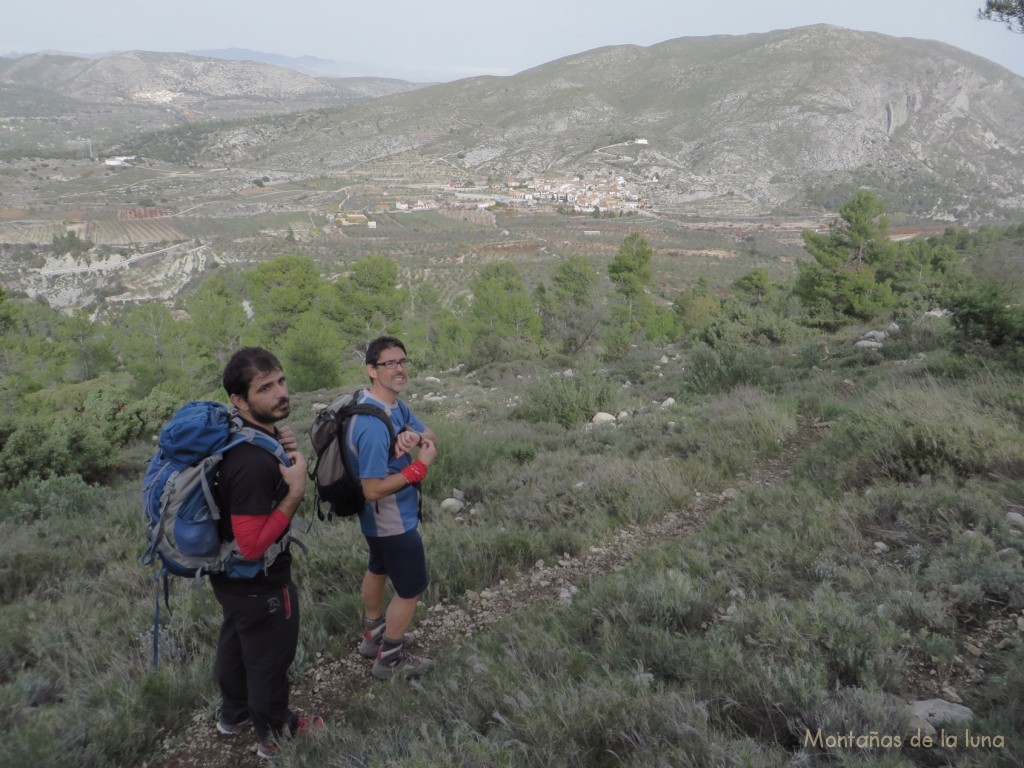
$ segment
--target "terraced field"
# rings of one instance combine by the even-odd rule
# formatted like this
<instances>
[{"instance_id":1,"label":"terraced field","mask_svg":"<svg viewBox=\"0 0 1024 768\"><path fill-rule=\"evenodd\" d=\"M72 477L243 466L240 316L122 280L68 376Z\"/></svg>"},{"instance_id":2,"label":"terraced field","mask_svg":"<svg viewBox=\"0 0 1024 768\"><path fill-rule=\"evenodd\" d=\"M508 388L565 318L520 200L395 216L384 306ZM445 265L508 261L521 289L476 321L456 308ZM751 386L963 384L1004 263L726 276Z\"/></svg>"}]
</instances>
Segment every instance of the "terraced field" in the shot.
<instances>
[{"instance_id":1,"label":"terraced field","mask_svg":"<svg viewBox=\"0 0 1024 768\"><path fill-rule=\"evenodd\" d=\"M97 245L116 245L121 246L181 241L188 238L167 218L153 218L140 220L92 221L67 225L52 221L20 221L0 224L0 242L15 244L29 244L46 245L51 243L54 236L62 235L72 230L76 235Z\"/></svg>"}]
</instances>

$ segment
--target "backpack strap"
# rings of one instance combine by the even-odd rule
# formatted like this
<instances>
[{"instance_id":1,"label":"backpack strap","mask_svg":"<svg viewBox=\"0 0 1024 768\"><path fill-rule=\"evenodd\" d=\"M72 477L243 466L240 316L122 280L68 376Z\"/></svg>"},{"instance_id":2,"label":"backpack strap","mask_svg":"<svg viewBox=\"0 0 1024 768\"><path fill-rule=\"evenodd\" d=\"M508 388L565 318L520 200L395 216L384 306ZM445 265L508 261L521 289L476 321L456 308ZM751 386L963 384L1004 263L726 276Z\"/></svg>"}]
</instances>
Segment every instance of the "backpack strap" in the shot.
<instances>
[{"instance_id":1,"label":"backpack strap","mask_svg":"<svg viewBox=\"0 0 1024 768\"><path fill-rule=\"evenodd\" d=\"M386 412L380 407L367 403L366 406L372 410L368 411L358 410L357 413L369 412L378 418L386 424L390 438L389 453L389 458L395 458L397 447L397 438L392 421ZM424 522L421 483L410 484L415 488L417 495L417 516L420 522ZM406 422L412 419L411 409L399 398L396 403ZM346 461L346 471L350 471ZM342 455L344 460L345 454L343 450ZM360 406L365 405L360 402Z\"/></svg>"},{"instance_id":2,"label":"backpack strap","mask_svg":"<svg viewBox=\"0 0 1024 768\"><path fill-rule=\"evenodd\" d=\"M308 547L299 539L290 533L286 533L280 540L270 545L261 557L263 564L262 568L265 574L278 555L287 550L294 544L306 555L309 551ZM233 558L245 560L238 547L236 541L222 543L220 558L221 562L226 564Z\"/></svg>"},{"instance_id":3,"label":"backpack strap","mask_svg":"<svg viewBox=\"0 0 1024 768\"><path fill-rule=\"evenodd\" d=\"M389 438L389 445L388 452L389 460L395 458L397 447L397 437L395 432L393 423L387 411L377 405L365 402L365 401L356 405L353 409L354 414L360 414L371 415L384 423L387 429ZM342 456L346 463L346 471L355 476L348 465L347 460L347 456L343 449ZM378 514L377 504L375 501L373 505ZM401 411L401 405L399 407Z\"/></svg>"},{"instance_id":4,"label":"backpack strap","mask_svg":"<svg viewBox=\"0 0 1024 768\"><path fill-rule=\"evenodd\" d=\"M394 458L396 449L396 436L392 422L385 411L378 406L368 403L359 403L350 406L350 412L353 416L360 415L368 415L373 416L385 424L388 430L389 438L389 458ZM341 437L339 429L339 437Z\"/></svg>"},{"instance_id":5,"label":"backpack strap","mask_svg":"<svg viewBox=\"0 0 1024 768\"><path fill-rule=\"evenodd\" d=\"M389 458L394 458L396 449L396 434L394 430L394 426L389 415L385 409L380 406L364 401L359 401L359 396L365 392L365 390L358 390L354 394L350 410L353 415L372 415L385 424L389 437ZM398 401L400 410L401 410L401 401ZM407 416L406 412L402 411L403 415Z\"/></svg>"},{"instance_id":6,"label":"backpack strap","mask_svg":"<svg viewBox=\"0 0 1024 768\"><path fill-rule=\"evenodd\" d=\"M274 437L261 430L245 424L235 408L231 414L231 426L232 434L228 443L221 452L221 456L232 448L244 443L249 443L260 447L272 454L283 466L290 467L292 463L280 442ZM280 553L286 550L292 541L296 542L305 554L309 549L300 541L287 533L281 540L273 543L261 556L265 572ZM213 517L219 520L221 513L209 487L204 473L202 480L203 490ZM227 563L230 556L235 555L242 557L235 541L222 543L220 562ZM304 527L308 531L309 527L308 522ZM291 525L295 525L294 516Z\"/></svg>"},{"instance_id":7,"label":"backpack strap","mask_svg":"<svg viewBox=\"0 0 1024 768\"><path fill-rule=\"evenodd\" d=\"M220 452L223 453L243 442L248 442L258 446L271 453L278 461L286 466L291 466L291 462L280 442L273 436L268 434L262 430L246 425L236 410L232 412L231 423L232 436L228 443Z\"/></svg>"},{"instance_id":8,"label":"backpack strap","mask_svg":"<svg viewBox=\"0 0 1024 768\"><path fill-rule=\"evenodd\" d=\"M413 484L417 492L417 515L420 522L424 522L423 509L423 503L421 481ZM403 427L403 430L408 428L408 423L412 417L411 409L400 399L397 402L407 424ZM393 449L394 451L394 442Z\"/></svg>"}]
</instances>

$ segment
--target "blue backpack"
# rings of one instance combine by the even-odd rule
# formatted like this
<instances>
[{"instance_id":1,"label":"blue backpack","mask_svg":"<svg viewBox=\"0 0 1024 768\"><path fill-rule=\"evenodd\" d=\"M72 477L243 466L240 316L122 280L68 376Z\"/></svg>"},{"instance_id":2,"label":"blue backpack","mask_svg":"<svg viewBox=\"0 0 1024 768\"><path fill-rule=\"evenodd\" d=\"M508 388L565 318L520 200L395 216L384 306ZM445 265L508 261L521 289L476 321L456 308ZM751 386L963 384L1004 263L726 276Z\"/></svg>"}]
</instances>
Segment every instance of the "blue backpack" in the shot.
<instances>
[{"instance_id":1,"label":"blue backpack","mask_svg":"<svg viewBox=\"0 0 1024 768\"><path fill-rule=\"evenodd\" d=\"M224 574L230 578L252 578L271 564L293 539L288 536L276 543L257 561L245 560L234 541L222 541L219 528L220 512L212 490L223 454L243 442L249 442L265 449L287 466L291 464L280 442L261 431L247 426L223 404L215 401L191 401L180 407L160 431L157 451L150 460L143 480L142 499L149 544L141 559L143 565L159 564L158 579L162 579L165 604L170 612L168 576L192 577L198 580L208 574ZM157 664L160 600L158 591L154 629L154 668Z\"/></svg>"}]
</instances>

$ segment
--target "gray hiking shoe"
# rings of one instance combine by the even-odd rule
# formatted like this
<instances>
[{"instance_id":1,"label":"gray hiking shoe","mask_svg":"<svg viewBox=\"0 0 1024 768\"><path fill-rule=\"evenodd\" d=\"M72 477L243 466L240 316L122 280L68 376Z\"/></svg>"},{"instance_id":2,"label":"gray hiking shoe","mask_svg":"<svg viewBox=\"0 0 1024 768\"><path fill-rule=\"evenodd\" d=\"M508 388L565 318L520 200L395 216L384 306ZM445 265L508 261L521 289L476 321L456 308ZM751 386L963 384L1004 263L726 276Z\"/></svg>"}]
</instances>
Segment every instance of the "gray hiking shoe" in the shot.
<instances>
[{"instance_id":1,"label":"gray hiking shoe","mask_svg":"<svg viewBox=\"0 0 1024 768\"><path fill-rule=\"evenodd\" d=\"M433 660L411 654L402 645L384 655L383 651L379 651L372 669L373 677L379 680L387 680L397 674L415 679L430 669L433 665Z\"/></svg>"},{"instance_id":2,"label":"gray hiking shoe","mask_svg":"<svg viewBox=\"0 0 1024 768\"><path fill-rule=\"evenodd\" d=\"M216 729L219 734L229 736L234 736L240 734L252 725L251 719L247 717L235 724L226 722L223 718L219 719L216 725Z\"/></svg>"},{"instance_id":3,"label":"gray hiking shoe","mask_svg":"<svg viewBox=\"0 0 1024 768\"><path fill-rule=\"evenodd\" d=\"M384 634L385 625L381 624L380 626L372 630L364 629L363 638L359 646L358 651L363 658L372 659L376 658L381 647ZM416 640L415 636L410 633L405 633L403 637L403 647L407 649L415 646Z\"/></svg>"}]
</instances>

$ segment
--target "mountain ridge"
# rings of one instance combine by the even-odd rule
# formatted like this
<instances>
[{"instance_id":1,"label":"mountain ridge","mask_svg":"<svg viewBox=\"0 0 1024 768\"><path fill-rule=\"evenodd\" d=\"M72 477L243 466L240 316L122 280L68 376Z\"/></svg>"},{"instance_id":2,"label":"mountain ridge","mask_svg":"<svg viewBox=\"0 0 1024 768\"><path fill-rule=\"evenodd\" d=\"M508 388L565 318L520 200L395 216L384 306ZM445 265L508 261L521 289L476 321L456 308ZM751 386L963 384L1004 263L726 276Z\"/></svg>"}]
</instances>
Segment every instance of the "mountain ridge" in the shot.
<instances>
[{"instance_id":1,"label":"mountain ridge","mask_svg":"<svg viewBox=\"0 0 1024 768\"><path fill-rule=\"evenodd\" d=\"M135 50L115 53L92 58L48 53L29 54L15 59L0 59L0 108L7 107L4 96L12 90L40 92L43 96L74 100L87 105L134 105L163 104L182 109L198 110L220 119L263 113L269 114L342 104L422 87L418 84L395 79L370 77L342 78L307 74L296 69L261 61L224 59L185 53L167 53ZM227 107L217 102L232 99L232 106Z\"/></svg>"},{"instance_id":2,"label":"mountain ridge","mask_svg":"<svg viewBox=\"0 0 1024 768\"><path fill-rule=\"evenodd\" d=\"M1024 139L1024 79L1000 66L945 44L817 25L754 35L674 39L651 46L609 46L566 57L507 77L474 77L351 105L315 119L293 116L262 125L259 131L231 128L231 136L213 136L203 153L208 162L235 163L256 159L277 168L302 168L314 161L318 173L334 173L404 153L415 153L427 164L442 160L467 174L488 177L554 175L625 175L637 180L661 180L652 192L666 210L696 200L738 193L762 213L834 202L846 191L868 184L907 201L907 211L936 220L984 220L994 209L1013 216L1024 212ZM599 152L610 144L621 150Z\"/></svg>"},{"instance_id":3,"label":"mountain ridge","mask_svg":"<svg viewBox=\"0 0 1024 768\"><path fill-rule=\"evenodd\" d=\"M0 108L8 96L27 110L47 100L30 98L35 89L50 96L52 115L65 115L78 101L146 113L136 136L103 149L176 161L164 140L140 133L186 122L205 121L203 131L193 136L188 161L213 166L251 166L255 176L271 168L297 179L358 173L371 182L374 162L404 164L413 175L464 176L480 180L545 176L624 177L643 186L652 205L665 212L687 212L694 202L724 197L743 200L751 214L832 210L860 185L873 188L910 216L950 222L1020 217L1024 210L1024 79L995 63L943 43L816 25L747 35L675 38L652 45L607 46L567 56L508 76L482 76L428 85L381 79L351 80L315 77L267 63L222 60L191 55L129 52L91 60L39 55L0 61Z\"/></svg>"}]
</instances>

